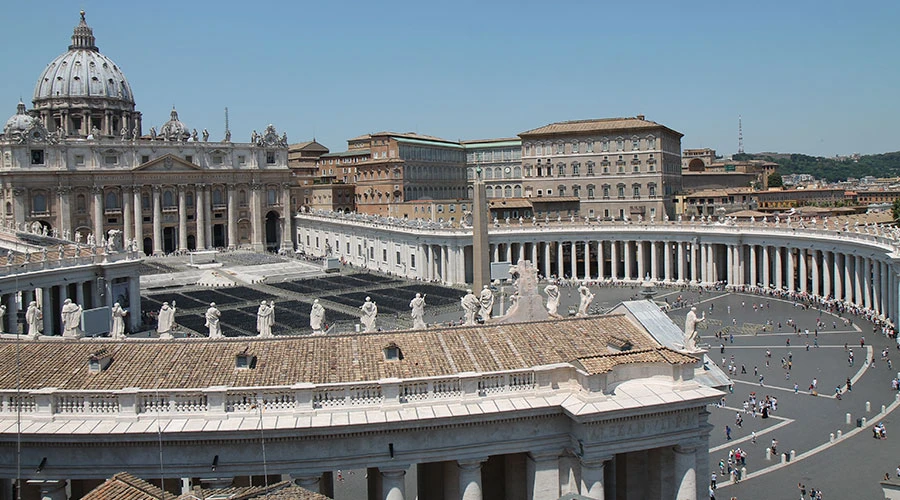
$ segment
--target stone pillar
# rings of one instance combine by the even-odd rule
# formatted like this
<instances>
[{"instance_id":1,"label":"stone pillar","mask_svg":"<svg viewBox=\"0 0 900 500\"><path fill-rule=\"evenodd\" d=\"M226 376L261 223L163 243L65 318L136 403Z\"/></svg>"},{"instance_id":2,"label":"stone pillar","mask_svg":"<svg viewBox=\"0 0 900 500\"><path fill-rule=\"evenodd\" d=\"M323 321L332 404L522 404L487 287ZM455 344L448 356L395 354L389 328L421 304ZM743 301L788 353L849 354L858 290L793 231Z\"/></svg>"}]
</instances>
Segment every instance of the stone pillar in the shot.
<instances>
[{"instance_id":1,"label":"stone pillar","mask_svg":"<svg viewBox=\"0 0 900 500\"><path fill-rule=\"evenodd\" d=\"M807 257L807 253L805 248L798 249L799 271L799 291L803 293L808 292L808 286Z\"/></svg>"},{"instance_id":2,"label":"stone pillar","mask_svg":"<svg viewBox=\"0 0 900 500\"><path fill-rule=\"evenodd\" d=\"M708 255L708 244L700 244L699 251L700 256L699 261L699 282L703 283L707 282L709 278Z\"/></svg>"},{"instance_id":3,"label":"stone pillar","mask_svg":"<svg viewBox=\"0 0 900 500\"><path fill-rule=\"evenodd\" d=\"M544 242L544 276L548 277L552 274L551 263L551 242Z\"/></svg>"},{"instance_id":4,"label":"stone pillar","mask_svg":"<svg viewBox=\"0 0 900 500\"><path fill-rule=\"evenodd\" d=\"M632 267L633 257L632 242L626 240L622 242L624 249L624 280L632 280Z\"/></svg>"},{"instance_id":5,"label":"stone pillar","mask_svg":"<svg viewBox=\"0 0 900 500\"><path fill-rule=\"evenodd\" d=\"M577 255L576 242L572 241L573 242L569 242L570 250L570 277L573 279L578 279L577 270Z\"/></svg>"},{"instance_id":6,"label":"stone pillar","mask_svg":"<svg viewBox=\"0 0 900 500\"><path fill-rule=\"evenodd\" d=\"M756 245L749 245L749 270L748 281L750 286L756 286L759 282L759 278L757 264Z\"/></svg>"},{"instance_id":7,"label":"stone pillar","mask_svg":"<svg viewBox=\"0 0 900 500\"><path fill-rule=\"evenodd\" d=\"M696 448L679 445L674 448L675 454L675 468L676 500L697 500L696 458Z\"/></svg>"},{"instance_id":8,"label":"stone pillar","mask_svg":"<svg viewBox=\"0 0 900 500\"><path fill-rule=\"evenodd\" d=\"M406 468L396 468L394 469L380 469L382 481L382 498L385 500L404 500L405 496L405 480Z\"/></svg>"},{"instance_id":9,"label":"stone pillar","mask_svg":"<svg viewBox=\"0 0 900 500\"><path fill-rule=\"evenodd\" d=\"M587 461L583 459L581 461L581 495L588 498L600 500L605 500L604 485L604 479L605 463L612 458L605 458L601 459Z\"/></svg>"},{"instance_id":10,"label":"stone pillar","mask_svg":"<svg viewBox=\"0 0 900 500\"><path fill-rule=\"evenodd\" d=\"M687 243L682 241L676 243L677 247L677 258L678 266L677 264L678 282L681 283L686 283L687 281L685 274L686 270L686 248Z\"/></svg>"},{"instance_id":11,"label":"stone pillar","mask_svg":"<svg viewBox=\"0 0 900 500\"><path fill-rule=\"evenodd\" d=\"M795 263L794 249L789 247L785 247L784 250L786 252L787 260L787 274L788 272L787 280L788 290L792 292L797 292L796 282Z\"/></svg>"},{"instance_id":12,"label":"stone pillar","mask_svg":"<svg viewBox=\"0 0 900 500\"><path fill-rule=\"evenodd\" d=\"M529 452L526 461L527 471L526 498L533 500L557 500L560 496L559 473L559 452Z\"/></svg>"},{"instance_id":13,"label":"stone pillar","mask_svg":"<svg viewBox=\"0 0 900 500\"><path fill-rule=\"evenodd\" d=\"M56 335L55 327L56 323L55 319L57 316L56 312L52 310L52 287L46 286L41 289L43 321L43 335Z\"/></svg>"},{"instance_id":14,"label":"stone pillar","mask_svg":"<svg viewBox=\"0 0 900 500\"><path fill-rule=\"evenodd\" d=\"M303 488L316 493L321 493L320 483L321 481L321 475L301 475L296 477L292 475L292 478L294 478L297 485Z\"/></svg>"},{"instance_id":15,"label":"stone pillar","mask_svg":"<svg viewBox=\"0 0 900 500\"><path fill-rule=\"evenodd\" d=\"M18 329L17 317L18 309L18 303L16 299L16 293L13 293L4 295L4 302L7 308L5 320L6 323L3 327L3 331L10 333L16 334L20 333ZM28 303L23 304L27 310Z\"/></svg>"},{"instance_id":16,"label":"stone pillar","mask_svg":"<svg viewBox=\"0 0 900 500\"><path fill-rule=\"evenodd\" d=\"M844 281L844 298L845 302L852 303L853 301L853 290L854 286L853 273L853 263L855 259L852 255L843 254L844 268L845 272Z\"/></svg>"},{"instance_id":17,"label":"stone pillar","mask_svg":"<svg viewBox=\"0 0 900 500\"><path fill-rule=\"evenodd\" d=\"M833 265L832 260L833 256L832 252L826 251L822 251L822 282L823 286L822 293L823 297L831 297L833 283L831 270Z\"/></svg>"},{"instance_id":18,"label":"stone pillar","mask_svg":"<svg viewBox=\"0 0 900 500\"><path fill-rule=\"evenodd\" d=\"M771 267L770 260L770 255L769 246L765 245L762 248L762 281L763 287L768 288L771 283L770 276L770 271Z\"/></svg>"},{"instance_id":19,"label":"stone pillar","mask_svg":"<svg viewBox=\"0 0 900 500\"><path fill-rule=\"evenodd\" d=\"M525 260L526 254L525 249L526 243L523 242L518 244L519 245L518 258L516 262L517 263L519 259L520 260Z\"/></svg>"},{"instance_id":20,"label":"stone pillar","mask_svg":"<svg viewBox=\"0 0 900 500\"><path fill-rule=\"evenodd\" d=\"M536 270L539 267L538 256L539 247L540 243L538 242L532 242L531 245L531 261ZM464 255L461 256L460 264L464 266Z\"/></svg>"},{"instance_id":21,"label":"stone pillar","mask_svg":"<svg viewBox=\"0 0 900 500\"><path fill-rule=\"evenodd\" d=\"M610 252L611 270L610 275L611 279L616 280L618 279L618 248L619 242L613 239L610 243Z\"/></svg>"},{"instance_id":22,"label":"stone pillar","mask_svg":"<svg viewBox=\"0 0 900 500\"><path fill-rule=\"evenodd\" d=\"M863 298L866 309L872 309L872 291L871 264L871 260L868 258L861 257L863 265Z\"/></svg>"},{"instance_id":23,"label":"stone pillar","mask_svg":"<svg viewBox=\"0 0 900 500\"><path fill-rule=\"evenodd\" d=\"M233 183L226 186L227 194L227 245L229 249L233 249L237 247L238 241L238 227L237 218L238 214L237 209L236 194L236 187Z\"/></svg>"},{"instance_id":24,"label":"stone pillar","mask_svg":"<svg viewBox=\"0 0 900 500\"><path fill-rule=\"evenodd\" d=\"M584 280L591 280L591 246L589 241L583 241L584 257Z\"/></svg>"},{"instance_id":25,"label":"stone pillar","mask_svg":"<svg viewBox=\"0 0 900 500\"><path fill-rule=\"evenodd\" d=\"M605 279L605 264L604 245L604 241L597 241L597 275L599 280Z\"/></svg>"},{"instance_id":26,"label":"stone pillar","mask_svg":"<svg viewBox=\"0 0 900 500\"><path fill-rule=\"evenodd\" d=\"M207 248L206 233L207 220L206 215L206 185L198 183L195 187L195 207L196 229L196 233L195 237L197 250L203 250Z\"/></svg>"},{"instance_id":27,"label":"stone pillar","mask_svg":"<svg viewBox=\"0 0 900 500\"><path fill-rule=\"evenodd\" d=\"M85 310L90 308L86 306L84 296L84 282L74 282L75 290L75 303L82 306ZM96 290L96 287L92 287L92 289ZM96 304L93 305L96 307Z\"/></svg>"},{"instance_id":28,"label":"stone pillar","mask_svg":"<svg viewBox=\"0 0 900 500\"><path fill-rule=\"evenodd\" d=\"M459 496L461 500L482 500L483 496L482 479L482 465L486 458L485 459L463 460L458 461L459 473Z\"/></svg>"},{"instance_id":29,"label":"stone pillar","mask_svg":"<svg viewBox=\"0 0 900 500\"><path fill-rule=\"evenodd\" d=\"M842 300L843 296L842 283L842 270L841 265L842 255L837 252L833 252L834 290L833 294L833 298L837 300Z\"/></svg>"},{"instance_id":30,"label":"stone pillar","mask_svg":"<svg viewBox=\"0 0 900 500\"><path fill-rule=\"evenodd\" d=\"M264 250L263 235L263 218L261 202L263 185L258 183L254 183L250 185L251 195L250 205L251 219L251 244L254 250L259 251Z\"/></svg>"},{"instance_id":31,"label":"stone pillar","mask_svg":"<svg viewBox=\"0 0 900 500\"><path fill-rule=\"evenodd\" d=\"M122 187L122 195L123 205L122 209L123 219L123 244L125 244L134 237L134 218L132 190L130 186Z\"/></svg>"},{"instance_id":32,"label":"stone pillar","mask_svg":"<svg viewBox=\"0 0 900 500\"><path fill-rule=\"evenodd\" d=\"M699 262L700 258L700 252L698 246L698 244L695 239L691 244L691 280L697 283L701 281L699 272L700 272Z\"/></svg>"},{"instance_id":33,"label":"stone pillar","mask_svg":"<svg viewBox=\"0 0 900 500\"><path fill-rule=\"evenodd\" d=\"M152 246L154 255L161 254L163 253L162 239L162 219L161 196L161 191L160 186L156 185L152 187L153 209L153 216L152 220L153 230L153 239Z\"/></svg>"},{"instance_id":34,"label":"stone pillar","mask_svg":"<svg viewBox=\"0 0 900 500\"><path fill-rule=\"evenodd\" d=\"M818 296L821 294L820 281L819 250L811 250L810 258L812 286L811 291L812 295Z\"/></svg>"},{"instance_id":35,"label":"stone pillar","mask_svg":"<svg viewBox=\"0 0 900 500\"><path fill-rule=\"evenodd\" d=\"M134 228L133 239L137 241L139 249L143 249L143 226L141 190L141 186L132 186L132 193L133 201L132 206L133 212L133 220Z\"/></svg>"},{"instance_id":36,"label":"stone pillar","mask_svg":"<svg viewBox=\"0 0 900 500\"><path fill-rule=\"evenodd\" d=\"M736 282L735 272L734 249L733 245L725 245L726 255L726 283L729 285L734 285Z\"/></svg>"},{"instance_id":37,"label":"stone pillar","mask_svg":"<svg viewBox=\"0 0 900 500\"><path fill-rule=\"evenodd\" d=\"M882 310L881 303L881 277L882 267L880 261L872 261L870 266L872 274L872 305L873 309L876 314L881 314Z\"/></svg>"},{"instance_id":38,"label":"stone pillar","mask_svg":"<svg viewBox=\"0 0 900 500\"><path fill-rule=\"evenodd\" d=\"M564 249L563 242L559 241L561 242L557 242L557 278L563 278L564 274Z\"/></svg>"},{"instance_id":39,"label":"stone pillar","mask_svg":"<svg viewBox=\"0 0 900 500\"><path fill-rule=\"evenodd\" d=\"M664 264L664 279L668 282L673 281L673 269L671 260L672 254L672 243L667 241L663 243L664 253L663 266Z\"/></svg>"},{"instance_id":40,"label":"stone pillar","mask_svg":"<svg viewBox=\"0 0 900 500\"><path fill-rule=\"evenodd\" d=\"M98 246L101 245L101 238L105 237L103 221L104 214L103 205L103 188L100 186L93 186L92 189L93 200L92 204L93 222L93 233Z\"/></svg>"},{"instance_id":41,"label":"stone pillar","mask_svg":"<svg viewBox=\"0 0 900 500\"><path fill-rule=\"evenodd\" d=\"M178 246L179 250L183 251L187 251L187 224L186 201L186 189L184 185L177 185L178 199L178 211L179 223Z\"/></svg>"},{"instance_id":42,"label":"stone pillar","mask_svg":"<svg viewBox=\"0 0 900 500\"><path fill-rule=\"evenodd\" d=\"M659 280L660 276L658 262L658 249L659 243L655 241L649 241L650 251L650 275L653 280Z\"/></svg>"},{"instance_id":43,"label":"stone pillar","mask_svg":"<svg viewBox=\"0 0 900 500\"><path fill-rule=\"evenodd\" d=\"M644 241L635 241L636 249L637 273L636 279L639 281L643 280L645 276L645 264L644 245Z\"/></svg>"},{"instance_id":44,"label":"stone pillar","mask_svg":"<svg viewBox=\"0 0 900 500\"><path fill-rule=\"evenodd\" d=\"M774 253L774 266L773 270L775 275L774 284L777 289L781 290L782 286L783 271L782 256L782 247L773 247Z\"/></svg>"},{"instance_id":45,"label":"stone pillar","mask_svg":"<svg viewBox=\"0 0 900 500\"><path fill-rule=\"evenodd\" d=\"M504 243L505 249L505 261L508 262L512 263L512 243L507 242L509 243Z\"/></svg>"},{"instance_id":46,"label":"stone pillar","mask_svg":"<svg viewBox=\"0 0 900 500\"><path fill-rule=\"evenodd\" d=\"M38 487L40 491L40 500L67 500L68 497L66 493L66 480L27 480L27 483Z\"/></svg>"},{"instance_id":47,"label":"stone pillar","mask_svg":"<svg viewBox=\"0 0 900 500\"><path fill-rule=\"evenodd\" d=\"M855 256L854 261L854 303L859 306L864 306L863 287L863 257L859 256Z\"/></svg>"}]
</instances>

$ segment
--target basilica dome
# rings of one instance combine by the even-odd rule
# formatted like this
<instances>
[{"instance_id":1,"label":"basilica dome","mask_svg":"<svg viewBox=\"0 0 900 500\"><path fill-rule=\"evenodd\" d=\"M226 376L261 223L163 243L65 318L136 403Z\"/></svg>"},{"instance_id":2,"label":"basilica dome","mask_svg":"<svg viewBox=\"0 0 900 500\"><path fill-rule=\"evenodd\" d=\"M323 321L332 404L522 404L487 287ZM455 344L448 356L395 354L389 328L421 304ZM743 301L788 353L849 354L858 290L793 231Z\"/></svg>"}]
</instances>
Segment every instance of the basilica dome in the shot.
<instances>
[{"instance_id":1,"label":"basilica dome","mask_svg":"<svg viewBox=\"0 0 900 500\"><path fill-rule=\"evenodd\" d=\"M17 107L17 112L8 119L3 130L3 134L9 137L17 133L28 133L34 125L34 118L27 114L25 104L20 101Z\"/></svg>"},{"instance_id":2,"label":"basilica dome","mask_svg":"<svg viewBox=\"0 0 900 500\"><path fill-rule=\"evenodd\" d=\"M67 51L54 59L45 69L40 76L35 87L33 99L37 108L39 102L48 99L87 98L101 98L121 101L133 107L134 101L130 86L123 73L116 63L98 51L91 28L87 24L82 10L80 23L73 29L72 42Z\"/></svg>"}]
</instances>

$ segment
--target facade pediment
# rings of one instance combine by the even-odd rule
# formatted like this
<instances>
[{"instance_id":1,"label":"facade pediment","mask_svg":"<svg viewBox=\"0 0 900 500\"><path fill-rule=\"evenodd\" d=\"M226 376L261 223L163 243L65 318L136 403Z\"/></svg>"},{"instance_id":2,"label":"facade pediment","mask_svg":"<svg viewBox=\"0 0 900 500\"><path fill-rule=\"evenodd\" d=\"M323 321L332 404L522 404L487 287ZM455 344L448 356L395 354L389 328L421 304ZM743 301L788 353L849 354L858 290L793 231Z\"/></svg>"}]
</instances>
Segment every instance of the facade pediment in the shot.
<instances>
[{"instance_id":1,"label":"facade pediment","mask_svg":"<svg viewBox=\"0 0 900 500\"><path fill-rule=\"evenodd\" d=\"M171 154L167 154L160 157L134 167L133 171L154 172L194 172L203 170L201 167L184 159Z\"/></svg>"}]
</instances>

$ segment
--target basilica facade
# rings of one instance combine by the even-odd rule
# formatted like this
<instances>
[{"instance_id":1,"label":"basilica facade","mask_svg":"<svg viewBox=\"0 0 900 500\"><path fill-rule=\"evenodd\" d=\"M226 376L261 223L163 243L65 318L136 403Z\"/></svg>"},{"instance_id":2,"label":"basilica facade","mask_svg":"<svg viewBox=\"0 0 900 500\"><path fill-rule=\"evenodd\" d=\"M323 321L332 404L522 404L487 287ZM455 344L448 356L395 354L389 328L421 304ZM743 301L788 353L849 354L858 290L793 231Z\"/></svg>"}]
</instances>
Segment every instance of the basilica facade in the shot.
<instances>
[{"instance_id":1,"label":"basilica facade","mask_svg":"<svg viewBox=\"0 0 900 500\"><path fill-rule=\"evenodd\" d=\"M144 133L141 113L136 110L131 87L119 66L99 51L83 11L67 51L48 64L35 85L32 110L21 102L0 133L0 209L7 227L40 224L52 235L84 242L90 236L101 242L109 230L122 230L125 240L149 255L213 248L250 248L256 250L291 249L291 173L287 163L287 137L270 124L245 143L232 142L229 129L221 140L212 140L206 128L200 132L181 121L174 107L167 122Z\"/></svg>"}]
</instances>

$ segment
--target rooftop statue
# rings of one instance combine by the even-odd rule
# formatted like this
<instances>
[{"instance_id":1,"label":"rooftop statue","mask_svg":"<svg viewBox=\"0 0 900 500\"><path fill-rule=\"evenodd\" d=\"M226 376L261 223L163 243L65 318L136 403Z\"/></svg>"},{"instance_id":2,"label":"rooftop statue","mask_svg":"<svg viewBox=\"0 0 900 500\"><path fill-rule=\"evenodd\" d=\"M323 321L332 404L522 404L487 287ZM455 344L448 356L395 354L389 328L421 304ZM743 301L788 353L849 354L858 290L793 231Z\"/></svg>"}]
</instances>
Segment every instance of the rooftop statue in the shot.
<instances>
[{"instance_id":1,"label":"rooftop statue","mask_svg":"<svg viewBox=\"0 0 900 500\"><path fill-rule=\"evenodd\" d=\"M697 341L699 337L697 330L697 324L705 320L705 313L702 313L702 316L698 318L697 313L697 308L693 306L686 316L684 331L685 329L684 346L685 350L690 352L697 351Z\"/></svg>"}]
</instances>

